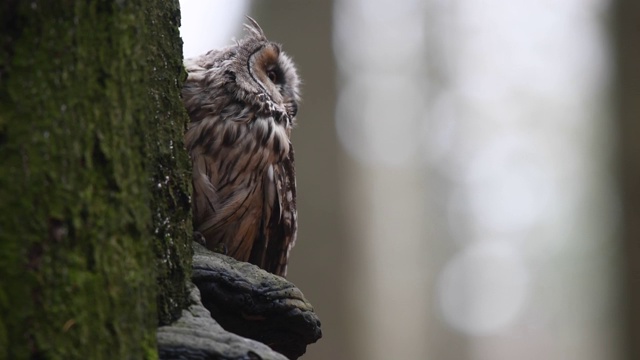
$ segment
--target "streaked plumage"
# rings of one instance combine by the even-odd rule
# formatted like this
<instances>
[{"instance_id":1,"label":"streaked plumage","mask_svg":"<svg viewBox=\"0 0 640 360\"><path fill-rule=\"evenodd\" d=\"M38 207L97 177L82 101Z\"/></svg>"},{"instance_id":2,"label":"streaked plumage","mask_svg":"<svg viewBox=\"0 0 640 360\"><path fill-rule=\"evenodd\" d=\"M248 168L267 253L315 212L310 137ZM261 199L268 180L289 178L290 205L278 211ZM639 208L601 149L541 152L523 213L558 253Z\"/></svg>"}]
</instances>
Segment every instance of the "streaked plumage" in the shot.
<instances>
[{"instance_id":1,"label":"streaked plumage","mask_svg":"<svg viewBox=\"0 0 640 360\"><path fill-rule=\"evenodd\" d=\"M289 252L296 239L297 224L294 155L290 139L299 101L299 80L294 65L288 56L282 52L280 46L267 40L262 30L254 20L249 17L248 35L231 46L184 61L188 76L182 92L183 101L191 119L184 139L193 163L194 213L194 228L204 236L208 249L224 252L238 260L251 262L270 272L285 276Z\"/></svg>"}]
</instances>

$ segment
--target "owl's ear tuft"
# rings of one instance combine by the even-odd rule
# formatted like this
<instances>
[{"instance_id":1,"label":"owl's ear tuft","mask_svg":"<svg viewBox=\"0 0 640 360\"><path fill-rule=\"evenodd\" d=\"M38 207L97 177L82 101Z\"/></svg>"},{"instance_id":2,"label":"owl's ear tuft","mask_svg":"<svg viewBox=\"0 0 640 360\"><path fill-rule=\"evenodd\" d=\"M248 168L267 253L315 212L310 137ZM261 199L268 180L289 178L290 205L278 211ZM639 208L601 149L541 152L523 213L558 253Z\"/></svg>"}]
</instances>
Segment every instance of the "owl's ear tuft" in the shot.
<instances>
[{"instance_id":1,"label":"owl's ear tuft","mask_svg":"<svg viewBox=\"0 0 640 360\"><path fill-rule=\"evenodd\" d=\"M250 34L257 38L259 40L267 41L266 37L262 29L257 22L257 21L252 18L248 16L245 16L249 22L249 23L244 25L246 30L247 29L250 33Z\"/></svg>"}]
</instances>

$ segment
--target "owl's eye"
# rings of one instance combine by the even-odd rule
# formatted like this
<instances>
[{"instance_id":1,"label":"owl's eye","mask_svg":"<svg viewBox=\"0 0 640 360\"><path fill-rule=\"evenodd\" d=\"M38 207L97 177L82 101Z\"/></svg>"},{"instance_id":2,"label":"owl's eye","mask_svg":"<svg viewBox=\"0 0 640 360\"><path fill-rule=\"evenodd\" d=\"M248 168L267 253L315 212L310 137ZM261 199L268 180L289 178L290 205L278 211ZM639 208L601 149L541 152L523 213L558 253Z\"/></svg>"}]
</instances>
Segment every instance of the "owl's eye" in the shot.
<instances>
[{"instance_id":1,"label":"owl's eye","mask_svg":"<svg viewBox=\"0 0 640 360\"><path fill-rule=\"evenodd\" d=\"M271 81L273 84L277 83L278 79L278 77L276 71L272 70L271 70L267 72L268 77Z\"/></svg>"}]
</instances>

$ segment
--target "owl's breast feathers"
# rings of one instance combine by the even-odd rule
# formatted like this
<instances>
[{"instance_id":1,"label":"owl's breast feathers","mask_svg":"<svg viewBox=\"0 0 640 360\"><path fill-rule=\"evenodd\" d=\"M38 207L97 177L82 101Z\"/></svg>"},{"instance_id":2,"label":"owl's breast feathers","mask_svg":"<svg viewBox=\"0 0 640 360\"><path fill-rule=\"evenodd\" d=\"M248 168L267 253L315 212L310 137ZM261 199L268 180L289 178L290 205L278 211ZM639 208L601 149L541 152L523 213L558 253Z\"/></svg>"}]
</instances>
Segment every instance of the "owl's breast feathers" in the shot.
<instances>
[{"instance_id":1,"label":"owl's breast feathers","mask_svg":"<svg viewBox=\"0 0 640 360\"><path fill-rule=\"evenodd\" d=\"M208 116L201 120L191 123L185 137L193 164L194 206L194 226L205 238L210 249L220 250L237 259L251 262L279 275L285 275L288 254L295 239L296 227L295 220L295 180L293 172L293 150L289 140L288 123L269 117L258 116L258 111L247 114L237 105L230 105L240 111L236 117Z\"/></svg>"}]
</instances>

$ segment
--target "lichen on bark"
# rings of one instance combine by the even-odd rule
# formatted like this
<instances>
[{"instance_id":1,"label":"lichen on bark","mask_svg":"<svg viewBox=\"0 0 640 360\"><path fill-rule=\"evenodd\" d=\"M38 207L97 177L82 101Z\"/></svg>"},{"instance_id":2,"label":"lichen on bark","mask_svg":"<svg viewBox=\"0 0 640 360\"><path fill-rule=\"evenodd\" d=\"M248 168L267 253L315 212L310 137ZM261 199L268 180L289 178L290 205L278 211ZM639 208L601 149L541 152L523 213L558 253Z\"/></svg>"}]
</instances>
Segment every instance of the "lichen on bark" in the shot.
<instances>
[{"instance_id":1,"label":"lichen on bark","mask_svg":"<svg viewBox=\"0 0 640 360\"><path fill-rule=\"evenodd\" d=\"M179 96L182 72L178 1L153 2L43 0L30 2L7 0L0 9L0 170L0 358L93 359L133 359L156 358L155 327L175 319L187 302L185 284L190 270L189 169L181 138L186 119Z\"/></svg>"}]
</instances>

